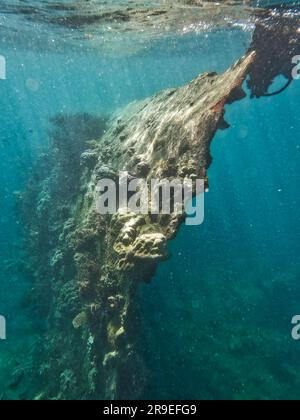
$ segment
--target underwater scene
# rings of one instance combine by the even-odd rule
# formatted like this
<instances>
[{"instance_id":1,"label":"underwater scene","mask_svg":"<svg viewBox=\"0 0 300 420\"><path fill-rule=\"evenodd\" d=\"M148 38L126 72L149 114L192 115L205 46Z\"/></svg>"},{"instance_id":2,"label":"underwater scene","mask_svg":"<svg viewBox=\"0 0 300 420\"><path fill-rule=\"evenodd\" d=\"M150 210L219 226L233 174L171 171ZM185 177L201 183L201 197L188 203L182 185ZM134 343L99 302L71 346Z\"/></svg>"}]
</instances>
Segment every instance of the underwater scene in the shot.
<instances>
[{"instance_id":1,"label":"underwater scene","mask_svg":"<svg viewBox=\"0 0 300 420\"><path fill-rule=\"evenodd\" d=\"M97 0L0 0L0 192L1 196L0 233L0 400L96 400L100 401L283 400L300 400L300 68L300 1L248 0L105 1Z\"/></svg>"}]
</instances>

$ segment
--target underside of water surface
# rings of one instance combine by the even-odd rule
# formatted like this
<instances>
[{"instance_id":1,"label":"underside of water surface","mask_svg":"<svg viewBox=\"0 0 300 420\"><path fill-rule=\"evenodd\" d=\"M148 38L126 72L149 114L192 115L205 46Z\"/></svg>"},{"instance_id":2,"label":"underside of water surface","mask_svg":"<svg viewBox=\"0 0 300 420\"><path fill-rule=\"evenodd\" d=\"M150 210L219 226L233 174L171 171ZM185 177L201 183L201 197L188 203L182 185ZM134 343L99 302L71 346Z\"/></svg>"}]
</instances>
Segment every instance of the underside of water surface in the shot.
<instances>
[{"instance_id":1,"label":"underside of water surface","mask_svg":"<svg viewBox=\"0 0 300 420\"><path fill-rule=\"evenodd\" d=\"M279 400L300 399L299 341L300 301L300 176L300 79L300 1L249 0L213 1L192 0L172 1L30 1L0 1L0 189L2 210L0 217L0 400ZM193 190L193 201L204 196L204 221L188 226L186 214L163 214L124 212L118 198L114 214L102 214L97 207L99 180L108 178L119 186L125 172L128 180L203 180L205 193Z\"/></svg>"}]
</instances>

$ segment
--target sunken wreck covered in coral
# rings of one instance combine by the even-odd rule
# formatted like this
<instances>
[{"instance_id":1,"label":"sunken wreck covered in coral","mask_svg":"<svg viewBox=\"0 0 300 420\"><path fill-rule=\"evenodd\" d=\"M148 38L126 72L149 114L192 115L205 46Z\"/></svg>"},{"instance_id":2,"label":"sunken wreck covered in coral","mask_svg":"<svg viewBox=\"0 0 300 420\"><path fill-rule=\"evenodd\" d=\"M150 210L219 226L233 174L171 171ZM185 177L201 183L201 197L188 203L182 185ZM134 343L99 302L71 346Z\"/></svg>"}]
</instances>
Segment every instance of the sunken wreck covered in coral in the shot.
<instances>
[{"instance_id":1,"label":"sunken wreck covered in coral","mask_svg":"<svg viewBox=\"0 0 300 420\"><path fill-rule=\"evenodd\" d=\"M148 376L139 347L139 317L135 299L137 289L141 283L150 281L159 263L168 257L167 244L177 233L184 218L176 214L152 216L118 212L114 215L101 215L96 211L97 183L102 178L117 179L120 171L127 171L135 177L162 179L206 178L207 171L211 163L210 146L217 130L230 127L225 120L225 106L245 97L243 85L249 74L248 86L256 97L265 96L274 78L281 74L289 79L291 68L287 63L300 41L296 26L277 18L273 20L269 15L261 17L249 52L223 74L209 73L201 75L186 86L162 91L153 97L130 105L111 117L92 118L86 115L58 117L53 121L51 152L40 163L23 199L22 205L27 227L28 252L35 268L31 300L38 314L42 314L50 325L38 355L36 399L128 399L139 398ZM279 53L274 61L267 59L272 52L268 47L268 39L272 45L272 36L282 40Z\"/></svg>"}]
</instances>

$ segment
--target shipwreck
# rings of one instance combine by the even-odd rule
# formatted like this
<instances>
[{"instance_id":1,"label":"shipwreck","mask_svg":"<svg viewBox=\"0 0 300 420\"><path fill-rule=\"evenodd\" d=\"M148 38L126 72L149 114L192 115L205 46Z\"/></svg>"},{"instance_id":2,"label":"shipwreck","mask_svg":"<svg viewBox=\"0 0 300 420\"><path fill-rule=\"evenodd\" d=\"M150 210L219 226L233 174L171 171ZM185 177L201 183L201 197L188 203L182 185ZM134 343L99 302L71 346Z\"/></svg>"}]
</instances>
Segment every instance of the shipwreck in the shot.
<instances>
[{"instance_id":1,"label":"shipwreck","mask_svg":"<svg viewBox=\"0 0 300 420\"><path fill-rule=\"evenodd\" d=\"M210 146L217 131L230 128L225 118L226 106L245 98L245 81L253 98L279 93L292 82L293 58L299 51L299 19L288 15L259 11L252 43L245 55L223 74L207 73L201 75L185 86L163 91L150 98L130 105L111 118L104 118L96 124L98 137L94 140L87 134L77 139L77 129L72 137L65 141L65 120L56 120L56 131L50 155L39 163L38 180L30 183L22 201L24 219L26 223L28 251L35 268L31 303L48 321L49 327L37 358L36 399L137 399L147 379L147 374L139 348L139 326L135 302L136 292L140 284L151 280L159 263L168 257L168 241L174 238L184 220L184 215L146 215L118 212L114 215L100 215L96 210L96 185L102 177L118 180L119 171L126 171L134 176L146 179L191 179L196 176L207 181L207 171L212 162ZM277 76L284 76L287 83L277 93L270 89Z\"/></svg>"}]
</instances>

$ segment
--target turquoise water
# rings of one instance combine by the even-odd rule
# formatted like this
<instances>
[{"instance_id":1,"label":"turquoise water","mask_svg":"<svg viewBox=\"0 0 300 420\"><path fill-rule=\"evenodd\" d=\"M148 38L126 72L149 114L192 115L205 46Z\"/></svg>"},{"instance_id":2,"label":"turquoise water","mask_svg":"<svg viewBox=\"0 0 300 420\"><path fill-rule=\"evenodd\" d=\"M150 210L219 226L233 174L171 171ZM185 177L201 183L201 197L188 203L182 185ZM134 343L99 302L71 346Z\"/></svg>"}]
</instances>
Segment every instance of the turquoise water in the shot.
<instances>
[{"instance_id":1,"label":"turquoise water","mask_svg":"<svg viewBox=\"0 0 300 420\"><path fill-rule=\"evenodd\" d=\"M152 283L140 287L139 300L143 327L142 349L151 378L142 398L191 399L298 399L300 388L299 343L291 340L291 318L300 311L299 221L300 217L300 120L299 115L300 81L296 81L282 95L258 100L246 99L227 108L226 119L232 126L228 131L217 133L212 149L213 163L209 171L210 189L206 196L204 225L192 228L184 227L170 246L171 259L160 266ZM7 318L7 341L0 341L0 398L18 399L31 394L14 383L20 363L30 364L34 356L33 348L43 337L46 319L37 319L25 303L33 284L22 243L23 227L16 210L17 197L24 189L39 155L47 152L49 119L56 114L90 113L96 115L108 115L134 100L145 98L164 88L183 85L203 71L223 71L242 55L249 44L251 34L237 29L204 34L192 34L170 37L154 42L133 55L115 57L82 47L70 49L63 44L60 51L26 49L21 42L0 43L0 52L7 60L7 80L0 80L0 173L1 179L0 256L2 269L0 273L0 314Z\"/></svg>"},{"instance_id":2,"label":"turquoise water","mask_svg":"<svg viewBox=\"0 0 300 420\"><path fill-rule=\"evenodd\" d=\"M147 336L149 363L157 368L150 392L154 399L159 397L223 399L241 398L262 399L299 399L299 343L291 340L291 319L299 310L300 277L299 252L299 181L300 147L299 143L300 123L297 112L300 90L300 84L295 83L289 91L273 100L245 101L229 107L226 119L232 124L231 129L216 136L212 150L214 161L210 171L210 190L206 197L206 223L195 229L184 227L170 247L172 259L161 266L152 284L144 287L142 299L146 325L151 324L151 331ZM162 389L156 386L161 380L163 384Z\"/></svg>"}]
</instances>

